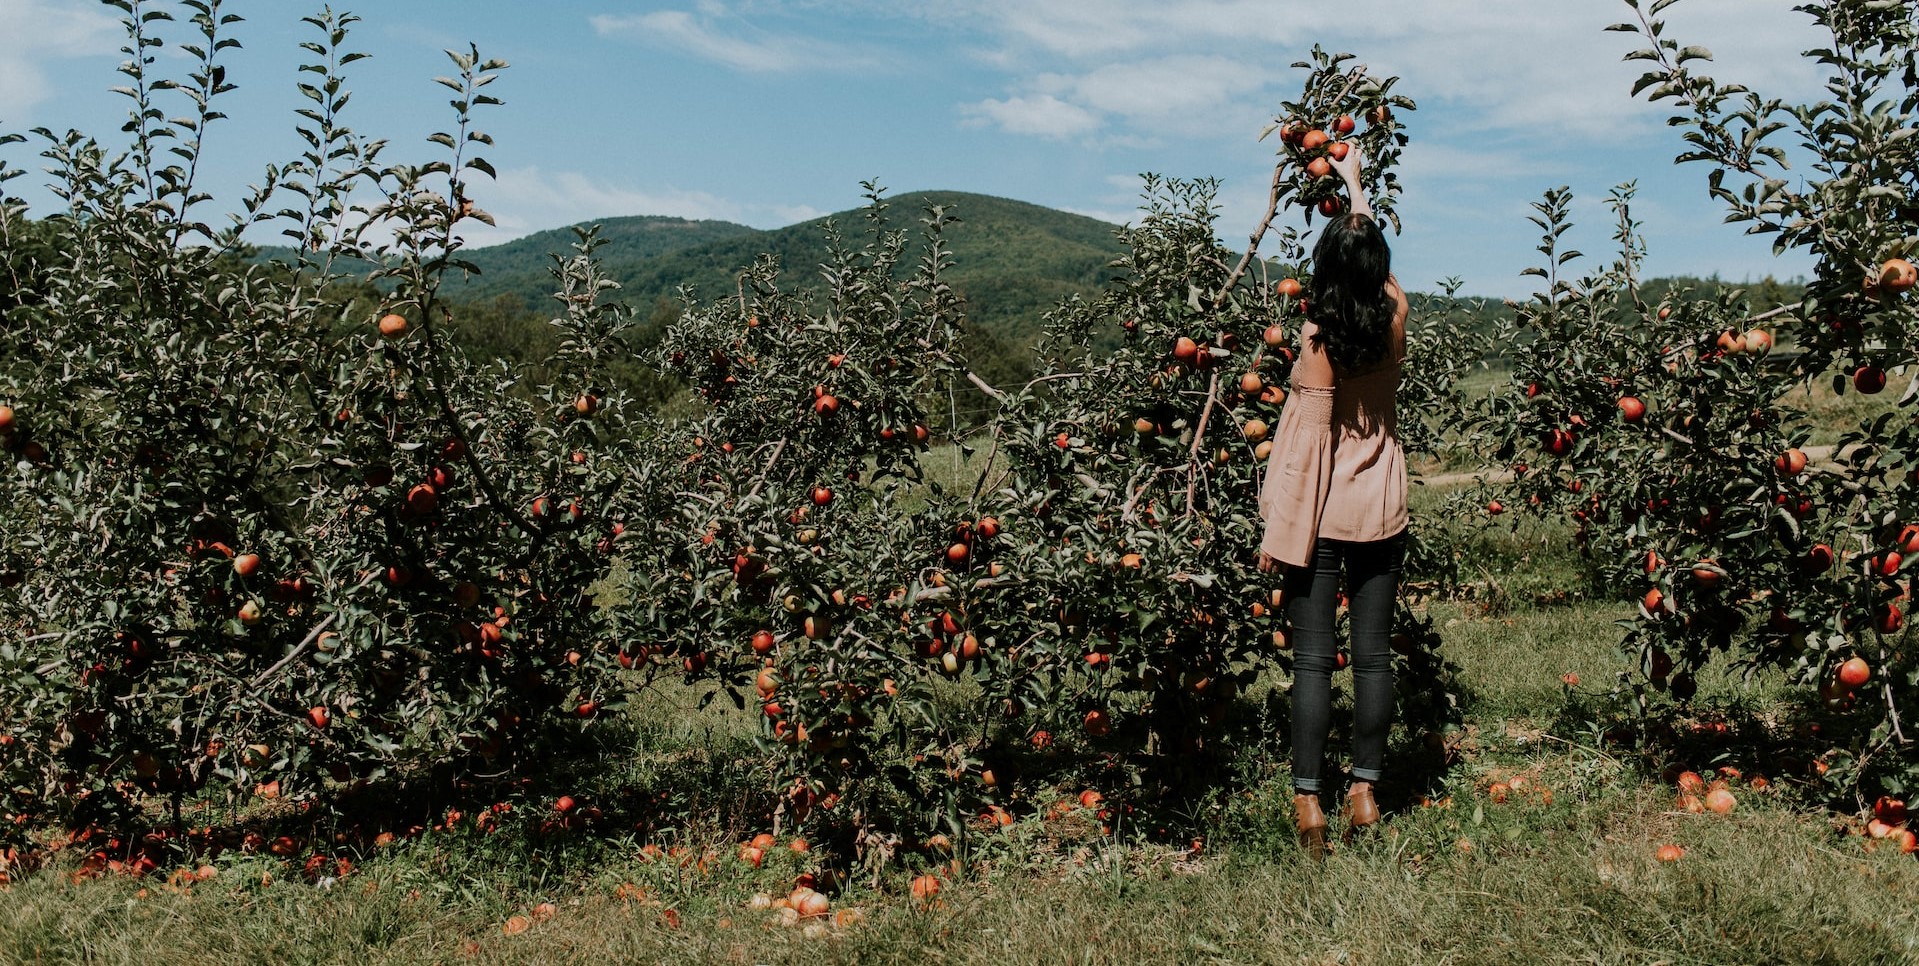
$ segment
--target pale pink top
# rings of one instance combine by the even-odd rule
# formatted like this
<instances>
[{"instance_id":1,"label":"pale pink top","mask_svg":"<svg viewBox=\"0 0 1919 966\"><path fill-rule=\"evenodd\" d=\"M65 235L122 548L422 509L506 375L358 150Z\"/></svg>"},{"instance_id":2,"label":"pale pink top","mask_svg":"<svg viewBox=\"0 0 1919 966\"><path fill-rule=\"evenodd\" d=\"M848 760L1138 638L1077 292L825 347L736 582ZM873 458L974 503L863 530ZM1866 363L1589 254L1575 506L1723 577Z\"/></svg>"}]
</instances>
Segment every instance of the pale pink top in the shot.
<instances>
[{"instance_id":1,"label":"pale pink top","mask_svg":"<svg viewBox=\"0 0 1919 966\"><path fill-rule=\"evenodd\" d=\"M1265 528L1260 550L1290 566L1308 566L1317 537L1362 543L1393 537L1407 526L1408 477L1404 453L1396 431L1396 394L1402 370L1397 358L1370 372L1338 378L1336 388L1295 385L1281 413L1259 501Z\"/></svg>"}]
</instances>

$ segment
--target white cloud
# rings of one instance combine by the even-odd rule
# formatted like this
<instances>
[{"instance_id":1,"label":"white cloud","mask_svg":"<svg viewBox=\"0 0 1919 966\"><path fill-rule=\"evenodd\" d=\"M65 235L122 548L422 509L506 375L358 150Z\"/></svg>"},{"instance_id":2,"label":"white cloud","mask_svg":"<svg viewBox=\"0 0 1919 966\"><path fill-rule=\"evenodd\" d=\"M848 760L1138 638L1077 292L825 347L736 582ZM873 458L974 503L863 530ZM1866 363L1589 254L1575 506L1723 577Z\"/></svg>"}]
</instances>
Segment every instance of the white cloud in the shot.
<instances>
[{"instance_id":1,"label":"white cloud","mask_svg":"<svg viewBox=\"0 0 1919 966\"><path fill-rule=\"evenodd\" d=\"M993 123L1012 133L1058 138L1068 138L1088 134L1101 127L1101 121L1091 110L1062 100L1050 94L1040 94L1032 96L1016 96L1003 99L988 98L974 104L962 106L962 111L970 117Z\"/></svg>"},{"instance_id":2,"label":"white cloud","mask_svg":"<svg viewBox=\"0 0 1919 966\"><path fill-rule=\"evenodd\" d=\"M48 60L103 54L115 50L123 36L119 21L103 13L98 4L86 4L65 0L0 0L0 120L15 123L53 93L46 67Z\"/></svg>"},{"instance_id":3,"label":"white cloud","mask_svg":"<svg viewBox=\"0 0 1919 966\"><path fill-rule=\"evenodd\" d=\"M634 37L656 46L684 51L737 70L758 73L820 68L848 69L872 64L873 55L812 37L773 34L730 12L717 0L700 0L694 11L668 10L620 16L599 14L588 19L598 34L604 37Z\"/></svg>"},{"instance_id":4,"label":"white cloud","mask_svg":"<svg viewBox=\"0 0 1919 966\"><path fill-rule=\"evenodd\" d=\"M1337 4L1280 4L1264 0L957 0L940 19L963 22L991 38L977 59L1007 72L1013 101L1044 94L1122 127L1140 128L1155 136L1253 130L1296 86L1299 74L1288 67L1318 41L1330 49L1354 51L1377 74L1402 75L1401 93L1457 111L1454 122L1474 130L1555 134L1601 143L1626 128L1643 132L1657 127L1665 111L1626 96L1640 66L1620 61L1639 38L1602 30L1633 12L1622 3L1541 3L1536 0L1434 0L1412 9L1404 0L1346 0ZM1756 4L1746 0L1692 0L1665 11L1669 37L1706 39L1716 54L1715 75L1787 97L1818 97L1819 71L1798 54L1818 41L1806 17L1781 4Z\"/></svg>"},{"instance_id":5,"label":"white cloud","mask_svg":"<svg viewBox=\"0 0 1919 966\"><path fill-rule=\"evenodd\" d=\"M497 182L475 185L475 202L495 218L495 226L463 222L463 234L469 245L480 246L504 242L533 232L606 218L631 215L664 215L698 220L711 219L730 221L760 228L780 227L828 214L804 205L739 203L707 192L673 188L649 189L607 183L574 171L544 171L537 167L501 168Z\"/></svg>"}]
</instances>

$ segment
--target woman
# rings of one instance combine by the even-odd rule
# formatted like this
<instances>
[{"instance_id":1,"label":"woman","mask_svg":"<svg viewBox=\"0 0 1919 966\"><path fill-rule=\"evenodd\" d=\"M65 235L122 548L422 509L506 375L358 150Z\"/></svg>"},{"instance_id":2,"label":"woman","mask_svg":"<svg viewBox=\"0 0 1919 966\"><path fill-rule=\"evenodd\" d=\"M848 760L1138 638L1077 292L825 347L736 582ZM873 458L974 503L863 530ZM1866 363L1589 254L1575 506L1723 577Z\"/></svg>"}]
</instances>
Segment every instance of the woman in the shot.
<instances>
[{"instance_id":1,"label":"woman","mask_svg":"<svg viewBox=\"0 0 1919 966\"><path fill-rule=\"evenodd\" d=\"M1345 814L1351 830L1379 821L1372 785L1378 780L1393 713L1392 657L1389 643L1405 543L1407 472L1396 430L1395 398L1405 351L1406 296L1390 272L1390 251L1359 181L1360 155L1356 149L1334 165L1350 196L1353 210L1327 224L1315 248L1313 283L1290 395L1282 413L1260 500L1265 526L1258 565L1263 572L1285 567L1284 596L1295 656L1291 727L1296 821L1302 843L1316 856L1324 854L1327 822L1318 796L1330 719L1331 677L1337 658L1334 630L1342 569L1349 608L1354 689L1353 767Z\"/></svg>"}]
</instances>

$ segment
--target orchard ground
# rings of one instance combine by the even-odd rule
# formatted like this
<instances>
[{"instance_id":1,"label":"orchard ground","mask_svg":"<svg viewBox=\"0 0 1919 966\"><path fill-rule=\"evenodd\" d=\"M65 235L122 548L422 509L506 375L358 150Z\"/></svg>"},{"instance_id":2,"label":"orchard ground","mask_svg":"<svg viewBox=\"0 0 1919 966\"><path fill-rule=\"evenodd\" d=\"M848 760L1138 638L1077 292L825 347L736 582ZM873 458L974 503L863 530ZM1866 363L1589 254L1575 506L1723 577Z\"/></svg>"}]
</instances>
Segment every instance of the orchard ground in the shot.
<instances>
[{"instance_id":1,"label":"orchard ground","mask_svg":"<svg viewBox=\"0 0 1919 966\"><path fill-rule=\"evenodd\" d=\"M1483 530L1465 567L1473 598L1429 603L1469 701L1448 767L1420 775L1402 750L1383 832L1345 844L1318 867L1292 845L1283 740L1260 731L1257 693L1246 697L1249 743L1226 750L1231 774L1169 837L1121 823L1111 837L1078 796L1098 782L1022 792L1009 825L966 835L963 868L938 849L921 850L877 882L852 876L830 886L829 915L788 925L765 903L829 864L826 846L796 853L783 835L754 867L739 846L765 828L749 724L698 704L701 691L666 684L653 697L674 716L599 730L596 755L553 765L581 808L650 798L662 803L644 829L560 826L554 801L502 793L512 809L485 819L475 815L364 851L332 850L352 863L303 874L301 861L238 849L214 859L210 878L154 873L80 878L66 859L0 890L0 950L9 961L117 963L187 955L207 963L682 962L891 962L913 957L962 962L1278 961L1362 963L1910 962L1919 958L1919 862L1861 836L1859 820L1811 806L1826 795L1793 749L1793 725L1809 716L1803 692L1771 676L1710 675L1667 751L1646 757L1602 739L1610 686L1626 663L1614 642L1630 608L1585 585L1566 532L1531 522ZM1737 805L1728 815L1684 811L1671 778L1681 766L1729 784ZM335 824L282 813L277 827L323 842ZM938 895L915 899L908 884L917 870L939 875Z\"/></svg>"}]
</instances>

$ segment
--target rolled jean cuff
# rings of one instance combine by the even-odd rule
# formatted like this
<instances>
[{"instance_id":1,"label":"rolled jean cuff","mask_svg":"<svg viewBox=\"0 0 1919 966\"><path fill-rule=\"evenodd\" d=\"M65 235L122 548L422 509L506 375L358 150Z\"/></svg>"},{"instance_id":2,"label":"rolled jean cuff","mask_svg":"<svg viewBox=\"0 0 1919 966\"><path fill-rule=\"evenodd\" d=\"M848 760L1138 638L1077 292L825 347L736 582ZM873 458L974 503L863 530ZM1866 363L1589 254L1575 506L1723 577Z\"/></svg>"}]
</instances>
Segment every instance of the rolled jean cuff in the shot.
<instances>
[{"instance_id":1,"label":"rolled jean cuff","mask_svg":"<svg viewBox=\"0 0 1919 966\"><path fill-rule=\"evenodd\" d=\"M1351 775L1353 779L1370 783L1377 782L1382 778L1382 770L1378 769L1367 769L1354 767L1351 771Z\"/></svg>"},{"instance_id":2,"label":"rolled jean cuff","mask_svg":"<svg viewBox=\"0 0 1919 966\"><path fill-rule=\"evenodd\" d=\"M1293 785L1296 792L1303 793L1315 793L1319 792L1321 783L1319 779L1315 778L1307 779L1295 779Z\"/></svg>"}]
</instances>

